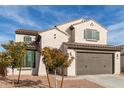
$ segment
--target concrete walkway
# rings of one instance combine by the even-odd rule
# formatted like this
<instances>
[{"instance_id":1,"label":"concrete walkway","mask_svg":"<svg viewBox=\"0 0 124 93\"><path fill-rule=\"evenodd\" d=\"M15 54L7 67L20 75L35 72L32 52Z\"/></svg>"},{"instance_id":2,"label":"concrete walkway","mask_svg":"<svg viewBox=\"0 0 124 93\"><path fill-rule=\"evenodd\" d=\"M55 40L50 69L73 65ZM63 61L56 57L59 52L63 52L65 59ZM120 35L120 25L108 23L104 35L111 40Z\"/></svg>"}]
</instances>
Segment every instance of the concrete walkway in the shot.
<instances>
[{"instance_id":1,"label":"concrete walkway","mask_svg":"<svg viewBox=\"0 0 124 93\"><path fill-rule=\"evenodd\" d=\"M124 77L123 76L115 75L88 75L84 76L78 76L75 78L80 79L86 79L90 81L100 85L107 88L124 88Z\"/></svg>"}]
</instances>

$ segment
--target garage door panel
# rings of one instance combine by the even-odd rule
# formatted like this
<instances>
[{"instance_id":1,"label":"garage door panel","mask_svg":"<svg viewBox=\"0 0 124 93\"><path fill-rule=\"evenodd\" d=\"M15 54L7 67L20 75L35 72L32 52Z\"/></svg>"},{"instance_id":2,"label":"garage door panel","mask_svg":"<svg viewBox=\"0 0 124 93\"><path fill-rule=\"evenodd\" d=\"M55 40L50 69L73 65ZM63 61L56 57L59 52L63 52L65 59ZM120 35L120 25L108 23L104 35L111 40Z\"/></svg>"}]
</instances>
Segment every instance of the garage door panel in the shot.
<instances>
[{"instance_id":1,"label":"garage door panel","mask_svg":"<svg viewBox=\"0 0 124 93\"><path fill-rule=\"evenodd\" d=\"M111 70L113 70L112 65L113 67L113 62L112 58L113 54L109 54L97 53L77 53L77 59L76 63L77 62L76 66L77 70L77 75L83 75L98 74L112 74L113 71Z\"/></svg>"}]
</instances>

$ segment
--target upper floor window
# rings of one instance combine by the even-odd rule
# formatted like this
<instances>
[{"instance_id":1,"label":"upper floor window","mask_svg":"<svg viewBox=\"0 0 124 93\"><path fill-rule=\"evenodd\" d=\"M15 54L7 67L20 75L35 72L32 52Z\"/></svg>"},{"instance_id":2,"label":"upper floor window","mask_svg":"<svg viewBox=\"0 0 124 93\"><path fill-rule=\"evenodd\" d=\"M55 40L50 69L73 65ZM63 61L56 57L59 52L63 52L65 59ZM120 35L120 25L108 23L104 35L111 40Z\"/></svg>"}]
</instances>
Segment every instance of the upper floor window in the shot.
<instances>
[{"instance_id":1,"label":"upper floor window","mask_svg":"<svg viewBox=\"0 0 124 93\"><path fill-rule=\"evenodd\" d=\"M24 36L24 42L28 42L32 41L32 38L29 36Z\"/></svg>"},{"instance_id":2,"label":"upper floor window","mask_svg":"<svg viewBox=\"0 0 124 93\"><path fill-rule=\"evenodd\" d=\"M54 39L56 39L56 34L54 34Z\"/></svg>"},{"instance_id":3,"label":"upper floor window","mask_svg":"<svg viewBox=\"0 0 124 93\"><path fill-rule=\"evenodd\" d=\"M93 29L85 29L84 32L84 38L87 40L95 41L99 40L99 32L97 30Z\"/></svg>"}]
</instances>

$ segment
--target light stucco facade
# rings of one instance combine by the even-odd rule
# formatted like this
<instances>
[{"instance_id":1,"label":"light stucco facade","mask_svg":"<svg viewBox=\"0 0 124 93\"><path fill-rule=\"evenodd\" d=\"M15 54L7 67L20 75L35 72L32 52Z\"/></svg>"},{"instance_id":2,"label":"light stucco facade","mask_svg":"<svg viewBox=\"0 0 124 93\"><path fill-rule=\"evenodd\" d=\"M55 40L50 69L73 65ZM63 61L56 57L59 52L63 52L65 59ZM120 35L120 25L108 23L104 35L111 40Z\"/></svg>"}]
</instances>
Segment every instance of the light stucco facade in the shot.
<instances>
[{"instance_id":1,"label":"light stucco facade","mask_svg":"<svg viewBox=\"0 0 124 93\"><path fill-rule=\"evenodd\" d=\"M60 49L65 52L66 52L70 55L74 57L74 59L72 63L67 70L67 76L76 76L76 58L76 51L79 49L68 49L67 47L63 47L63 42L70 43L78 43L94 45L94 44L101 45L107 45L107 29L106 29L93 20L89 20L80 19L76 20L62 24L56 26L51 29L50 29L43 31L38 31L38 33L41 37L40 44L41 49L45 48L43 47L48 47ZM22 71L22 74L26 74L30 75L34 74L39 75L46 75L46 72L45 67L42 61L42 57L36 50L35 53L35 64L36 64L35 68L30 68L25 69L25 67ZM86 40L84 37L84 30L88 28L89 29L94 29L98 31L99 33L99 39L97 40ZM111 52L115 55L114 56L112 59L115 61L113 61L114 65L113 67L114 69L114 73L112 74L119 74L120 72L120 51L116 50ZM16 42L23 42L24 35L25 36L30 36L32 39L32 41L35 41L35 36L31 35L25 35L24 33L20 34L16 33ZM9 68L8 73L11 74L11 70ZM15 69L15 73L18 73L18 69ZM100 50L98 51L102 52L104 50ZM73 29L69 28L72 27Z\"/></svg>"}]
</instances>

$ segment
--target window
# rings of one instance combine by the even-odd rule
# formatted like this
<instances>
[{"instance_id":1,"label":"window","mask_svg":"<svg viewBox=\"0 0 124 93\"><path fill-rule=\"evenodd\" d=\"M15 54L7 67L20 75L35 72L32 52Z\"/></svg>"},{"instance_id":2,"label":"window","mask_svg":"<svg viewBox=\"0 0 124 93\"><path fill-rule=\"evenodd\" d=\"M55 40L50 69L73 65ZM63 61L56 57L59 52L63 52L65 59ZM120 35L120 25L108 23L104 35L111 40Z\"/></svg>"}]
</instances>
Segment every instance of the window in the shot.
<instances>
[{"instance_id":1,"label":"window","mask_svg":"<svg viewBox=\"0 0 124 93\"><path fill-rule=\"evenodd\" d=\"M54 34L54 39L56 39L56 34Z\"/></svg>"},{"instance_id":2,"label":"window","mask_svg":"<svg viewBox=\"0 0 124 93\"><path fill-rule=\"evenodd\" d=\"M24 58L23 67L28 67L35 68L35 51L33 51L27 50Z\"/></svg>"},{"instance_id":3,"label":"window","mask_svg":"<svg viewBox=\"0 0 124 93\"><path fill-rule=\"evenodd\" d=\"M24 36L24 42L28 42L32 41L32 38L29 36Z\"/></svg>"},{"instance_id":4,"label":"window","mask_svg":"<svg viewBox=\"0 0 124 93\"><path fill-rule=\"evenodd\" d=\"M84 37L86 40L90 40L95 41L99 40L99 32L97 30L91 29L85 29L84 32Z\"/></svg>"}]
</instances>

